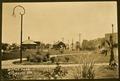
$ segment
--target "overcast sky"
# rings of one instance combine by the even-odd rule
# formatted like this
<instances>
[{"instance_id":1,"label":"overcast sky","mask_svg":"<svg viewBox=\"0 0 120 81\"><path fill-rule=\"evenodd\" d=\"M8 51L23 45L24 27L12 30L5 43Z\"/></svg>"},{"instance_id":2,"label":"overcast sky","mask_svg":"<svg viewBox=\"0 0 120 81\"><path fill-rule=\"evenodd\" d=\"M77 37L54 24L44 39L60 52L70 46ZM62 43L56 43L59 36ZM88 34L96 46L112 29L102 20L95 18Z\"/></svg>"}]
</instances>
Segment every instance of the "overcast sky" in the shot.
<instances>
[{"instance_id":1,"label":"overcast sky","mask_svg":"<svg viewBox=\"0 0 120 81\"><path fill-rule=\"evenodd\" d=\"M105 33L109 33L112 31L111 26L111 24L114 24L114 32L117 32L117 3L115 2L49 2L43 2L39 3L3 3L3 7L2 30L2 40L3 42L12 43L19 43L20 41L20 17L19 12L23 10L20 8L16 8L16 17L12 16L12 14L13 8L17 5L25 6L26 12L24 16L23 27L23 41L27 39L29 35L32 40L41 41L45 43L53 43L53 41L61 40L63 36L65 42L71 42L72 38L76 41L79 39L78 34L81 33L81 41L84 39L90 40L93 39L100 37L104 37Z\"/></svg>"}]
</instances>

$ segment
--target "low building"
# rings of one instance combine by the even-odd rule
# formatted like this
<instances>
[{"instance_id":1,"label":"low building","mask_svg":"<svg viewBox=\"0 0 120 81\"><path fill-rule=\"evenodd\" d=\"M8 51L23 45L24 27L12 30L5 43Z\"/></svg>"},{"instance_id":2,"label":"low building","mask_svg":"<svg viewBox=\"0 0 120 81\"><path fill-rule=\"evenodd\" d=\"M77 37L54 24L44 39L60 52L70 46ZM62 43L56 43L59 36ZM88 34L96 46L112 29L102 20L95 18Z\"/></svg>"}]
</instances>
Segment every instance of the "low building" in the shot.
<instances>
[{"instance_id":1,"label":"low building","mask_svg":"<svg viewBox=\"0 0 120 81\"><path fill-rule=\"evenodd\" d=\"M31 41L30 37L27 38L29 39L22 42L22 47L26 49L36 49L37 43L35 43L32 39Z\"/></svg>"},{"instance_id":2,"label":"low building","mask_svg":"<svg viewBox=\"0 0 120 81\"><path fill-rule=\"evenodd\" d=\"M63 41L59 41L55 43L54 42L53 47L54 49L58 49L62 48L66 49L66 47L65 43L61 42Z\"/></svg>"}]
</instances>

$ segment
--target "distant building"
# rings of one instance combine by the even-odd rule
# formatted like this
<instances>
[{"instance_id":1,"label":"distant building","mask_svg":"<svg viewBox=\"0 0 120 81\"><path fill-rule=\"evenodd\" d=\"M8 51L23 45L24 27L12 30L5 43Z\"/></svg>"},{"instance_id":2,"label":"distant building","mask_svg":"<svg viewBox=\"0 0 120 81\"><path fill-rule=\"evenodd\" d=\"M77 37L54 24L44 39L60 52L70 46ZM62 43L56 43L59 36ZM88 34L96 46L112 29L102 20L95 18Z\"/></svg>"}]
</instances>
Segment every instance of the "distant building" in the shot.
<instances>
[{"instance_id":1,"label":"distant building","mask_svg":"<svg viewBox=\"0 0 120 81\"><path fill-rule=\"evenodd\" d=\"M59 41L55 43L54 42L53 47L54 49L58 49L62 48L66 49L66 47L65 43L61 42L63 41Z\"/></svg>"},{"instance_id":2,"label":"distant building","mask_svg":"<svg viewBox=\"0 0 120 81\"><path fill-rule=\"evenodd\" d=\"M89 40L89 41L87 40L83 40L82 45L82 49L87 49L91 50L96 49L100 47L101 47L101 45L105 40L105 38L97 38L93 40Z\"/></svg>"},{"instance_id":3,"label":"distant building","mask_svg":"<svg viewBox=\"0 0 120 81\"><path fill-rule=\"evenodd\" d=\"M110 35L112 35L113 39L113 43L117 45L118 43L118 34L116 33L111 34L113 33L107 33L106 32L105 37L101 38L97 38L92 40L87 41L89 40L83 40L82 44L82 48L85 49L92 49L101 48L103 44L105 41L106 40L110 41ZM105 42L105 44L106 44L106 43Z\"/></svg>"},{"instance_id":4,"label":"distant building","mask_svg":"<svg viewBox=\"0 0 120 81\"><path fill-rule=\"evenodd\" d=\"M114 37L113 38L113 42L114 44L118 44L118 34L116 33L111 34L113 33L108 33L106 34L105 35L105 40L109 40L108 41L110 40L110 36Z\"/></svg>"},{"instance_id":5,"label":"distant building","mask_svg":"<svg viewBox=\"0 0 120 81\"><path fill-rule=\"evenodd\" d=\"M22 47L26 49L36 49L37 43L35 43L32 39L31 41L30 37L27 38L29 39L22 42Z\"/></svg>"}]
</instances>

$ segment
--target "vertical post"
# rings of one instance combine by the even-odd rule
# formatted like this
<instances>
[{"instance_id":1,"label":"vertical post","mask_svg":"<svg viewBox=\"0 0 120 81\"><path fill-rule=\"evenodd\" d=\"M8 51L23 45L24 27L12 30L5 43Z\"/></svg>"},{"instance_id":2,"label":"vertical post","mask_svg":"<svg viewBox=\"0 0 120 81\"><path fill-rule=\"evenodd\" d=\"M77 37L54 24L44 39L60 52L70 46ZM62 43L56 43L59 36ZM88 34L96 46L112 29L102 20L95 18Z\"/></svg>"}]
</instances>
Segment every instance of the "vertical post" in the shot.
<instances>
[{"instance_id":1,"label":"vertical post","mask_svg":"<svg viewBox=\"0 0 120 81\"><path fill-rule=\"evenodd\" d=\"M73 42L73 37L72 40L72 50L73 52L73 47L74 43Z\"/></svg>"},{"instance_id":2,"label":"vertical post","mask_svg":"<svg viewBox=\"0 0 120 81\"><path fill-rule=\"evenodd\" d=\"M23 16L25 13L25 8L23 6L19 5L18 5L14 7L13 10L13 15L15 15L15 10L18 6L19 7L23 9L23 12L20 12L21 20L21 26L20 39L20 63L22 63L22 34L23 22Z\"/></svg>"},{"instance_id":3,"label":"vertical post","mask_svg":"<svg viewBox=\"0 0 120 81\"><path fill-rule=\"evenodd\" d=\"M23 26L22 28L23 24L23 15L21 13L21 32L20 41L21 39L20 44L20 63L22 63L22 32L23 28L22 30Z\"/></svg>"},{"instance_id":4,"label":"vertical post","mask_svg":"<svg viewBox=\"0 0 120 81\"><path fill-rule=\"evenodd\" d=\"M114 25L112 23L112 40L114 44Z\"/></svg>"},{"instance_id":5,"label":"vertical post","mask_svg":"<svg viewBox=\"0 0 120 81\"><path fill-rule=\"evenodd\" d=\"M68 51L70 47L69 41L68 39Z\"/></svg>"},{"instance_id":6,"label":"vertical post","mask_svg":"<svg viewBox=\"0 0 120 81\"><path fill-rule=\"evenodd\" d=\"M110 57L109 64L112 68L112 64L114 67L116 63L115 62L114 49L113 44L114 46L113 36L114 38L113 33L113 23L112 26L112 35L110 35L110 41L111 45L110 50L111 48L110 53L111 51Z\"/></svg>"},{"instance_id":7,"label":"vertical post","mask_svg":"<svg viewBox=\"0 0 120 81\"><path fill-rule=\"evenodd\" d=\"M113 25L114 26L112 23L112 33L113 35L114 31Z\"/></svg>"},{"instance_id":8,"label":"vertical post","mask_svg":"<svg viewBox=\"0 0 120 81\"><path fill-rule=\"evenodd\" d=\"M80 44L81 40L80 42L81 38L81 34L79 32L79 44ZM79 45L79 46L80 46L80 45Z\"/></svg>"}]
</instances>

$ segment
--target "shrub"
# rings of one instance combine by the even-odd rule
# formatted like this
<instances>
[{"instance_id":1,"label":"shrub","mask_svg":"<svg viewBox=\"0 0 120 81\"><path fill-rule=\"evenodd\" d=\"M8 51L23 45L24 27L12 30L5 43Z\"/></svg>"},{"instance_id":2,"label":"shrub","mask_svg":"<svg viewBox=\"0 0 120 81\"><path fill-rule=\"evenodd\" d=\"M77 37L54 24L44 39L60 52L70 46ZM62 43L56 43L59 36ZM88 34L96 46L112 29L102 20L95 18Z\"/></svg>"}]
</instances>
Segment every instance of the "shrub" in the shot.
<instances>
[{"instance_id":1,"label":"shrub","mask_svg":"<svg viewBox=\"0 0 120 81\"><path fill-rule=\"evenodd\" d=\"M46 69L42 68L44 69L34 68L14 68L2 70L2 73L1 80L33 80L31 79L35 80L33 79L37 80L39 79L42 80L46 80L50 79L48 80L53 79L62 79L65 75L66 77L67 71L68 70L64 70L58 63L57 66L55 68L51 69L51 68Z\"/></svg>"},{"instance_id":2,"label":"shrub","mask_svg":"<svg viewBox=\"0 0 120 81\"><path fill-rule=\"evenodd\" d=\"M62 68L59 64L59 63L56 64L58 65L54 68L52 73L51 76L52 77L55 79L60 79L65 76L66 76L66 75L68 72L62 69Z\"/></svg>"},{"instance_id":3,"label":"shrub","mask_svg":"<svg viewBox=\"0 0 120 81\"><path fill-rule=\"evenodd\" d=\"M91 62L90 63L84 62L82 68L82 77L85 79L94 79L95 75L94 70L94 64L95 63Z\"/></svg>"},{"instance_id":4,"label":"shrub","mask_svg":"<svg viewBox=\"0 0 120 81\"><path fill-rule=\"evenodd\" d=\"M57 57L51 57L50 60L52 63L57 63L61 60Z\"/></svg>"},{"instance_id":5,"label":"shrub","mask_svg":"<svg viewBox=\"0 0 120 81\"><path fill-rule=\"evenodd\" d=\"M45 75L43 76L50 80L51 79L62 79L65 75L66 77L67 72L68 73L66 70L62 69L62 68L57 62L57 65L54 69L50 70L49 69L45 71L42 72L42 75Z\"/></svg>"},{"instance_id":6,"label":"shrub","mask_svg":"<svg viewBox=\"0 0 120 81\"><path fill-rule=\"evenodd\" d=\"M29 55L31 56L27 56L29 57L29 61L32 62L36 62L37 60L34 54Z\"/></svg>"},{"instance_id":7,"label":"shrub","mask_svg":"<svg viewBox=\"0 0 120 81\"><path fill-rule=\"evenodd\" d=\"M35 60L36 58L37 62L42 62L44 57L41 55L35 55Z\"/></svg>"},{"instance_id":8,"label":"shrub","mask_svg":"<svg viewBox=\"0 0 120 81\"><path fill-rule=\"evenodd\" d=\"M25 57L27 57L27 61L34 62L45 62L49 61L50 56L49 53L45 54L41 54L40 52L36 52L35 54L29 54Z\"/></svg>"},{"instance_id":9,"label":"shrub","mask_svg":"<svg viewBox=\"0 0 120 81\"><path fill-rule=\"evenodd\" d=\"M69 62L69 57L65 57L65 61L68 62Z\"/></svg>"},{"instance_id":10,"label":"shrub","mask_svg":"<svg viewBox=\"0 0 120 81\"><path fill-rule=\"evenodd\" d=\"M8 70L6 69L2 69L1 72L1 80L6 80L10 79L10 78L8 74Z\"/></svg>"},{"instance_id":11,"label":"shrub","mask_svg":"<svg viewBox=\"0 0 120 81\"><path fill-rule=\"evenodd\" d=\"M75 69L73 71L73 75L74 79L81 79L82 78L81 74L82 76L81 70L81 66L79 66L75 67Z\"/></svg>"},{"instance_id":12,"label":"shrub","mask_svg":"<svg viewBox=\"0 0 120 81\"><path fill-rule=\"evenodd\" d=\"M50 57L50 55L49 51L46 55L46 56L49 60Z\"/></svg>"},{"instance_id":13,"label":"shrub","mask_svg":"<svg viewBox=\"0 0 120 81\"><path fill-rule=\"evenodd\" d=\"M51 57L50 59L53 64L55 61L55 57Z\"/></svg>"},{"instance_id":14,"label":"shrub","mask_svg":"<svg viewBox=\"0 0 120 81\"><path fill-rule=\"evenodd\" d=\"M82 64L74 68L76 69L72 72L74 72L73 75L75 79L82 79L80 78L85 79L94 79L95 75L94 68L94 62L93 58L90 58L88 54L87 56L82 56L80 59L82 60Z\"/></svg>"}]
</instances>

